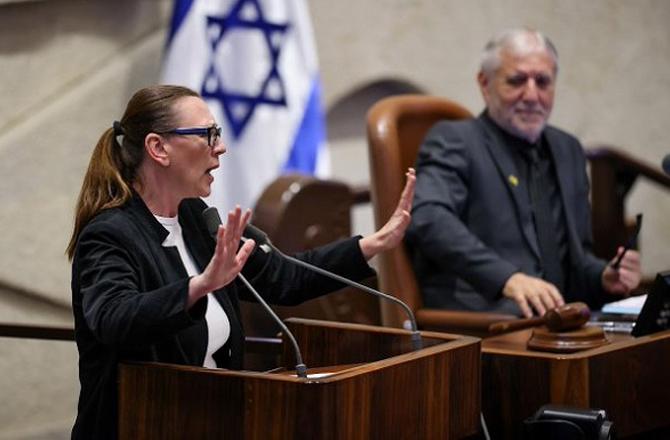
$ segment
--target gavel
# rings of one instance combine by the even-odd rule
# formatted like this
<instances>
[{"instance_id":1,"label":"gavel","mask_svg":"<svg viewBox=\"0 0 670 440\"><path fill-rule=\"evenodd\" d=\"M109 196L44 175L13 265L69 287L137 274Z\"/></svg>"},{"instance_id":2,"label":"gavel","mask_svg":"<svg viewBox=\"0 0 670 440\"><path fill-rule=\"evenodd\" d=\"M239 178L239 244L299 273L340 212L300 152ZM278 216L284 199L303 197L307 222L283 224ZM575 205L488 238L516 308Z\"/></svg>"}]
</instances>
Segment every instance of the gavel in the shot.
<instances>
[{"instance_id":1,"label":"gavel","mask_svg":"<svg viewBox=\"0 0 670 440\"><path fill-rule=\"evenodd\" d=\"M542 316L533 318L505 321L493 323L489 327L489 332L494 333L501 333L541 325L545 325L551 332L559 332L573 330L579 328L589 320L590 316L590 311L587 305L582 302L574 302L549 310Z\"/></svg>"}]
</instances>

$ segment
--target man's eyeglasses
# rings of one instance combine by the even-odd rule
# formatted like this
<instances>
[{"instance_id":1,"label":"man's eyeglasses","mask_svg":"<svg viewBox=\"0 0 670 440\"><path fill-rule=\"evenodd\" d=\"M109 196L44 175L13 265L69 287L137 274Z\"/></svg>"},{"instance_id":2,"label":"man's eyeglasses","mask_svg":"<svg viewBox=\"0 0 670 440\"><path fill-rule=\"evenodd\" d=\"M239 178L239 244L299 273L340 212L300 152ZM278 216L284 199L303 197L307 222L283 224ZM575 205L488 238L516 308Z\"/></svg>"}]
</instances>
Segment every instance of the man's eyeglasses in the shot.
<instances>
[{"instance_id":1,"label":"man's eyeglasses","mask_svg":"<svg viewBox=\"0 0 670 440\"><path fill-rule=\"evenodd\" d=\"M217 145L220 140L222 128L217 125L213 125L209 127L177 128L163 133L167 134L188 135L195 135L203 137L207 136L208 147L213 148Z\"/></svg>"}]
</instances>

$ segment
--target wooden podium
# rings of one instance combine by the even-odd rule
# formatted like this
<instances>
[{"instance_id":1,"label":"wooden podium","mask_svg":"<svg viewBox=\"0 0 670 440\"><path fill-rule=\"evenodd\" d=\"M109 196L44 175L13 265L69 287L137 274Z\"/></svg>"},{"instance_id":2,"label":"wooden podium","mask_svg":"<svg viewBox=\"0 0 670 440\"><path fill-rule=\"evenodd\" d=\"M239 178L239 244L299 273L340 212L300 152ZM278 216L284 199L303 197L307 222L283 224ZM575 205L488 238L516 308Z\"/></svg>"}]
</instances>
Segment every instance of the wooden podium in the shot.
<instances>
[{"instance_id":1,"label":"wooden podium","mask_svg":"<svg viewBox=\"0 0 670 440\"><path fill-rule=\"evenodd\" d=\"M528 329L486 339L482 343L482 390L483 412L492 437L498 439L522 438L522 422L546 403L607 410L608 417L613 423L619 438L662 432L666 435L670 432L670 376L670 331L637 338L627 335L607 333L610 344L576 353L565 354L531 351L525 347L532 330Z\"/></svg>"},{"instance_id":2,"label":"wooden podium","mask_svg":"<svg viewBox=\"0 0 670 440\"><path fill-rule=\"evenodd\" d=\"M294 376L295 360L290 343L282 343L282 362L278 369L265 372L239 371L150 363L121 364L119 374L119 438L146 439L348 439L453 439L474 436L479 432L480 396L480 340L476 338L422 331L423 348L413 352L409 332L400 329L291 318L286 322L295 336L308 369L308 379Z\"/></svg>"}]
</instances>

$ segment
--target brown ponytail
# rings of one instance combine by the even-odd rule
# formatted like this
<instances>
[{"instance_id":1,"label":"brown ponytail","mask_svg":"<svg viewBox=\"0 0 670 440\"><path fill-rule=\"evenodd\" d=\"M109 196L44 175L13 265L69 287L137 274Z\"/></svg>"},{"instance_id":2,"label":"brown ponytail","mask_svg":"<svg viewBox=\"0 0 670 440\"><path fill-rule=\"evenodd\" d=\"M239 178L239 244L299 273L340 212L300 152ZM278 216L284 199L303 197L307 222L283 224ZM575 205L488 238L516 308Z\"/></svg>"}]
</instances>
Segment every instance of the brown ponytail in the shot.
<instances>
[{"instance_id":1,"label":"brown ponytail","mask_svg":"<svg viewBox=\"0 0 670 440\"><path fill-rule=\"evenodd\" d=\"M66 253L69 259L73 258L80 233L90 220L103 210L120 206L126 203L132 196L131 188L137 179L137 172L144 158L144 140L147 134L166 132L174 128L173 105L181 98L189 96L199 96L195 91L181 86L159 85L141 89L135 93L128 103L124 116L119 123L115 123L113 128L108 128L101 136L92 154L84 179L75 210L74 228Z\"/></svg>"}]
</instances>

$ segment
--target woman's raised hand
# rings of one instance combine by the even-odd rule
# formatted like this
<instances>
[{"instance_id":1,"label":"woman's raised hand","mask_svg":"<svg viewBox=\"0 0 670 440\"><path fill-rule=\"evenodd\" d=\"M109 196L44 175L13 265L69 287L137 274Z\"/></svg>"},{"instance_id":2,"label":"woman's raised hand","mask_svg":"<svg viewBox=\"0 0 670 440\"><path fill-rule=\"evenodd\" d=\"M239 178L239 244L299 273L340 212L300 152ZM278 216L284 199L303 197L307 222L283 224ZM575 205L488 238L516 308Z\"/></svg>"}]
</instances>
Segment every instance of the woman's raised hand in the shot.
<instances>
[{"instance_id":1,"label":"woman's raised hand","mask_svg":"<svg viewBox=\"0 0 670 440\"><path fill-rule=\"evenodd\" d=\"M217 242L214 253L208 265L202 273L191 278L189 285L189 295L188 308L200 298L208 293L219 289L233 281L243 268L255 245L254 240L248 240L239 248L239 244L244 230L251 216L251 211L247 210L243 213L238 205L236 208L228 213L226 225L220 225L216 235Z\"/></svg>"},{"instance_id":2,"label":"woman's raised hand","mask_svg":"<svg viewBox=\"0 0 670 440\"><path fill-rule=\"evenodd\" d=\"M396 208L391 216L384 226L374 233L361 239L359 243L362 252L364 256L368 260L377 254L393 248L400 244L411 219L410 213L413 200L416 181L415 169L409 168L406 174L406 183Z\"/></svg>"}]
</instances>

